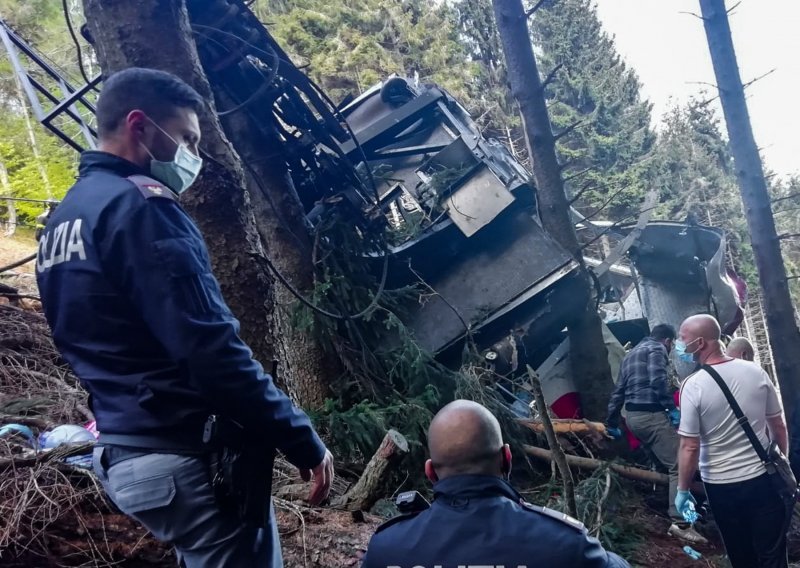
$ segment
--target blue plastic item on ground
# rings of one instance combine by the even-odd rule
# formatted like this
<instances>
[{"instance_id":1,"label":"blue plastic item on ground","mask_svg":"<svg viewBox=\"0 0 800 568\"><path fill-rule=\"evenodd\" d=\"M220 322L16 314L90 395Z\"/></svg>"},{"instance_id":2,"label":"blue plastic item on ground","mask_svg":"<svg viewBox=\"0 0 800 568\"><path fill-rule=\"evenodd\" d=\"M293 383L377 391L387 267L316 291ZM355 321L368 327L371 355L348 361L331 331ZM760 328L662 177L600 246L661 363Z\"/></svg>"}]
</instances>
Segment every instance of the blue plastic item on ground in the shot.
<instances>
[{"instance_id":1,"label":"blue plastic item on ground","mask_svg":"<svg viewBox=\"0 0 800 568\"><path fill-rule=\"evenodd\" d=\"M692 558L696 560L698 560L702 558L702 554L687 545L683 549L684 552Z\"/></svg>"}]
</instances>

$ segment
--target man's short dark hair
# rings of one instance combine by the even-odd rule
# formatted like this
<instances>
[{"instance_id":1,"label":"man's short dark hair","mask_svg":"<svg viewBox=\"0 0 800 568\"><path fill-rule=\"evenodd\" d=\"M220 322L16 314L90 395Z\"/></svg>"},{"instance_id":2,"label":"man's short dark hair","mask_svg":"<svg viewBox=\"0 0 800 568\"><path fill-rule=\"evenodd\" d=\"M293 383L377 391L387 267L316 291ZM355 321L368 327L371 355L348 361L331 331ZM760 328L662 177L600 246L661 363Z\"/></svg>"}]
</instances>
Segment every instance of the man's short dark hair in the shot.
<instances>
[{"instance_id":1,"label":"man's short dark hair","mask_svg":"<svg viewBox=\"0 0 800 568\"><path fill-rule=\"evenodd\" d=\"M676 338L676 332L673 326L666 324L660 324L653 327L650 336L654 339L660 341Z\"/></svg>"},{"instance_id":2,"label":"man's short dark hair","mask_svg":"<svg viewBox=\"0 0 800 568\"><path fill-rule=\"evenodd\" d=\"M164 120L172 116L176 108L189 108L198 113L205 102L195 89L173 74L161 70L134 67L117 72L105 81L97 104L96 113L99 137L103 138L116 130L122 121L132 110L140 109L156 122Z\"/></svg>"}]
</instances>

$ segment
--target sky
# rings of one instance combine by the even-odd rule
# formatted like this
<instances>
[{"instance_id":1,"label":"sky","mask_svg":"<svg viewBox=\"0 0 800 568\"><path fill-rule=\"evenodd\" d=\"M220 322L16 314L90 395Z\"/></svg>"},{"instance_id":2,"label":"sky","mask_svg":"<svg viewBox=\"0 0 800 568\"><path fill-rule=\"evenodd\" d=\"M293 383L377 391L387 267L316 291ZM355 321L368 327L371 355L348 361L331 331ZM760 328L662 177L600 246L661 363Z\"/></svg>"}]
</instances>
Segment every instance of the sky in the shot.
<instances>
[{"instance_id":1,"label":"sky","mask_svg":"<svg viewBox=\"0 0 800 568\"><path fill-rule=\"evenodd\" d=\"M729 18L741 75L744 83L775 69L773 73L747 87L748 106L756 141L762 152L766 168L773 170L781 177L800 172L800 0L743 0ZM635 69L643 85L643 96L653 103L653 116L656 121L674 104L684 102L704 89L716 96L714 76L702 21L688 12L699 14L699 0L596 0L598 14L606 31L614 37L617 49L629 65ZM727 0L728 7L734 6L737 0Z\"/></svg>"}]
</instances>

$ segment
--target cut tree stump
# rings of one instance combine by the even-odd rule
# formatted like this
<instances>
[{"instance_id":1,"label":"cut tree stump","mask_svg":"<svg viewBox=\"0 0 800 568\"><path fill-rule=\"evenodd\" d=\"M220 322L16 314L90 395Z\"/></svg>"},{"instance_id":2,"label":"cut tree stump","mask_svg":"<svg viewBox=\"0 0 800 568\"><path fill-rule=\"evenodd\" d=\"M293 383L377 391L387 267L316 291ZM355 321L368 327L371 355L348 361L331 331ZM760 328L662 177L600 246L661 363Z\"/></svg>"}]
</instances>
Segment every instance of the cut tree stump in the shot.
<instances>
[{"instance_id":1,"label":"cut tree stump","mask_svg":"<svg viewBox=\"0 0 800 568\"><path fill-rule=\"evenodd\" d=\"M358 510L367 511L381 498L385 496L386 490L385 486L388 476L409 452L408 443L404 436L395 430L389 430L359 479L347 493L335 501L332 505L352 511Z\"/></svg>"}]
</instances>

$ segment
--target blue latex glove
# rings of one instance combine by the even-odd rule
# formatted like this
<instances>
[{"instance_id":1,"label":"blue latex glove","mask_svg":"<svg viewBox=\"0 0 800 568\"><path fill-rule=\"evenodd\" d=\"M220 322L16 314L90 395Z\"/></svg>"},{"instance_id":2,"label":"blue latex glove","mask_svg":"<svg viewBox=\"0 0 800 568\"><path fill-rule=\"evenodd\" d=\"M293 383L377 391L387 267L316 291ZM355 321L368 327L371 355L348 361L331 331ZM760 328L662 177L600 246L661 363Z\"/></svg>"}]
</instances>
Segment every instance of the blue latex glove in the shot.
<instances>
[{"instance_id":1,"label":"blue latex glove","mask_svg":"<svg viewBox=\"0 0 800 568\"><path fill-rule=\"evenodd\" d=\"M620 439L623 437L623 433L619 427L607 427L606 429L607 433L615 439Z\"/></svg>"},{"instance_id":2,"label":"blue latex glove","mask_svg":"<svg viewBox=\"0 0 800 568\"><path fill-rule=\"evenodd\" d=\"M674 408L668 412L669 418L671 423L673 427L677 428L680 423L680 409Z\"/></svg>"},{"instance_id":3,"label":"blue latex glove","mask_svg":"<svg viewBox=\"0 0 800 568\"><path fill-rule=\"evenodd\" d=\"M690 511L688 504L696 505L696 501L689 490L678 490L675 499L675 505L678 512L682 515Z\"/></svg>"}]
</instances>

